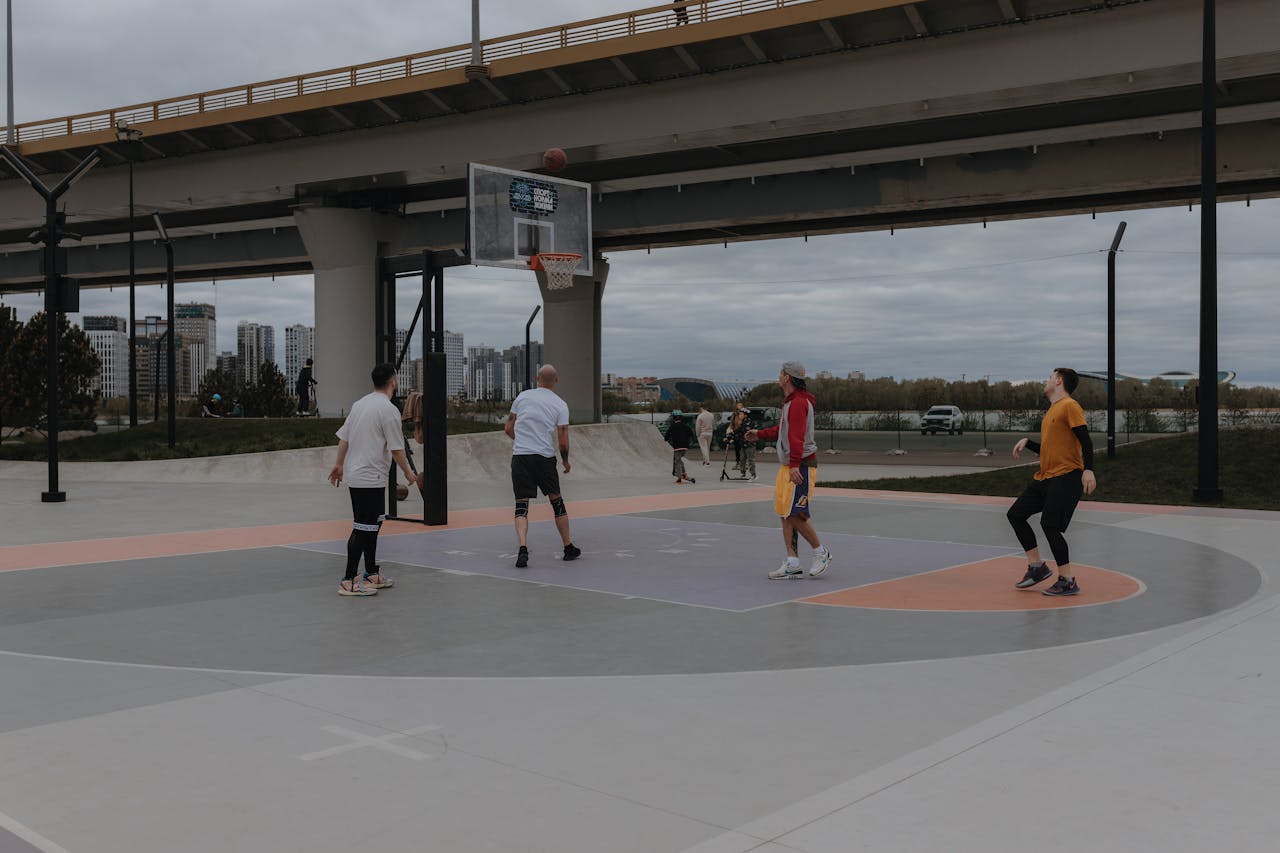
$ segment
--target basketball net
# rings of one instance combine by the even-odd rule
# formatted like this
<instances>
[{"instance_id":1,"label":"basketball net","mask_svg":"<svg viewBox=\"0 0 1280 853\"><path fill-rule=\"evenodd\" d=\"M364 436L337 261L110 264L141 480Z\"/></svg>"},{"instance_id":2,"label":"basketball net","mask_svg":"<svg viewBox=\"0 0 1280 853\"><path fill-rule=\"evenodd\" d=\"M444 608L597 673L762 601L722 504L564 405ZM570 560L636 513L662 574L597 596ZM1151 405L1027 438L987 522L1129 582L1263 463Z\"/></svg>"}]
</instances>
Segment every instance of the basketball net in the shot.
<instances>
[{"instance_id":1,"label":"basketball net","mask_svg":"<svg viewBox=\"0 0 1280 853\"><path fill-rule=\"evenodd\" d=\"M574 272L583 255L570 253L543 252L533 255L530 261L530 266L535 270L544 269L547 274L547 290L569 289L572 285Z\"/></svg>"}]
</instances>

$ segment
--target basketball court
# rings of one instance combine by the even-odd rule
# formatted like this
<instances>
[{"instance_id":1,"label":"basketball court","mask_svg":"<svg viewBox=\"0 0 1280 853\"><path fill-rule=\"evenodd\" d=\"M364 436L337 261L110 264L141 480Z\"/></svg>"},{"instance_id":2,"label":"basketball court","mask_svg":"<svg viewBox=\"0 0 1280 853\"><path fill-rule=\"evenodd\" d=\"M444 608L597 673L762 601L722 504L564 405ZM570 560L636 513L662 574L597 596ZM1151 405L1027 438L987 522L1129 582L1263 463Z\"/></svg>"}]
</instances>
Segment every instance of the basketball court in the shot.
<instances>
[{"instance_id":1,"label":"basketball court","mask_svg":"<svg viewBox=\"0 0 1280 853\"><path fill-rule=\"evenodd\" d=\"M581 560L562 563L545 501L532 514L530 568L513 568L514 537L501 483L474 490L454 507L447 528L389 521L379 544L380 561L398 585L366 600L337 597L348 520L340 491L315 492L287 524L218 529L194 515L176 530L83 540L74 531L109 511L109 494L70 501L67 518L0 550L0 802L0 851L444 850L649 851L810 850L917 849L944 843L935 828L974 820L974 833L944 842L949 850L997 849L1044 831L1040 806L1060 786L1092 813L1155 820L1161 799L1116 799L1111 784L1189 791L1190 780L1169 774L1167 741L1227 756L1264 775L1273 689L1266 678L1276 631L1274 514L1083 504L1070 532L1084 594L1064 600L1012 589L1023 568L1004 517L1007 501L953 496L819 491L814 520L836 559L823 577L769 581L783 549L767 486L671 488L662 471L618 485L606 477L565 487ZM1038 845L1053 850L1116 846L1105 818L1049 837ZM1241 792L1221 761L1201 768L1223 786L1210 805L1230 810L1261 795ZM158 483L139 502L180 506L184 486ZM8 481L3 499L19 511L32 484ZM924 795L935 820L922 821L910 803ZM250 484L238 490L251 502L274 486Z\"/></svg>"}]
</instances>

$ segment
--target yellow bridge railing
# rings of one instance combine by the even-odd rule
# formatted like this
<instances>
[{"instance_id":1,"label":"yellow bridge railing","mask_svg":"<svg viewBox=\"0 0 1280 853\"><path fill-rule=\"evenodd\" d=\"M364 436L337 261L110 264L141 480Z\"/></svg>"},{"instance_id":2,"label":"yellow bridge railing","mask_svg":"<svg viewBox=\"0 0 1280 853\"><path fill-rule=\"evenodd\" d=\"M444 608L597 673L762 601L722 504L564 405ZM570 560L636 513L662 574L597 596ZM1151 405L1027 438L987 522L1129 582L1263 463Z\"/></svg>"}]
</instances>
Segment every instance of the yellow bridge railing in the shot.
<instances>
[{"instance_id":1,"label":"yellow bridge railing","mask_svg":"<svg viewBox=\"0 0 1280 853\"><path fill-rule=\"evenodd\" d=\"M471 45L467 44L352 66L89 113L15 125L18 143L112 130L121 121L132 128L152 122L301 97L423 75L466 66L471 63ZM684 26L813 3L819 0L683 0L635 11L481 41L482 59L485 63Z\"/></svg>"}]
</instances>

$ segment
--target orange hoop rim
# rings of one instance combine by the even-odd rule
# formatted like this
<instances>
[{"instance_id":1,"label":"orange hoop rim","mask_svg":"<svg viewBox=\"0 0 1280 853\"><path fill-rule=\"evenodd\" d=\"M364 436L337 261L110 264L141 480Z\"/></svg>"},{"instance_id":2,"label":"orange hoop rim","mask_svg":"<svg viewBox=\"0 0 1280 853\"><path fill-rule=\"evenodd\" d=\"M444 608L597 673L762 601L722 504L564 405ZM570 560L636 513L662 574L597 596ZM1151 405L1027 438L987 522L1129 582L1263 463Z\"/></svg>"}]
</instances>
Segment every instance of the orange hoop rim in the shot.
<instances>
[{"instance_id":1,"label":"orange hoop rim","mask_svg":"<svg viewBox=\"0 0 1280 853\"><path fill-rule=\"evenodd\" d=\"M553 262L559 261L564 262L572 261L576 267L577 262L581 260L582 255L577 253L557 252L543 252L532 255L529 261L529 266L535 270L541 270L545 268L542 261L545 258Z\"/></svg>"}]
</instances>

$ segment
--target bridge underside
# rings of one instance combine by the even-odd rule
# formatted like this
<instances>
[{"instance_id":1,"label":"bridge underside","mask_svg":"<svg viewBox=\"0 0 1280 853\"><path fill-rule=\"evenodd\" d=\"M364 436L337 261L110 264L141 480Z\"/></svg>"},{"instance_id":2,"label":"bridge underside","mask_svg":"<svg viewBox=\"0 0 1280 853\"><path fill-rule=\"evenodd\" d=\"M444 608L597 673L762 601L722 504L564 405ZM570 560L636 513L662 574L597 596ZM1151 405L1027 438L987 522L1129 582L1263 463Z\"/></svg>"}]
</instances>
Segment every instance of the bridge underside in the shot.
<instances>
[{"instance_id":1,"label":"bridge underside","mask_svg":"<svg viewBox=\"0 0 1280 853\"><path fill-rule=\"evenodd\" d=\"M556 144L570 153L566 177L594 184L594 245L604 252L1183 204L1199 199L1199 0L1090 3L1073 0L929 0L908 5L868 0L819 0L766 12L497 62L485 82L446 74L399 94L390 83L356 87L323 104L275 102L211 125L208 115L158 123L140 145L74 137L23 144L23 153L45 170L65 168L95 143L111 158L72 190L69 228L85 238L69 250L69 272L88 286L118 284L127 278L126 158L134 158L139 212L138 268L143 281L160 277L164 255L142 222L159 209L175 239L179 278L194 280L311 272L313 264L294 221L299 205L375 210L400 219L394 251L464 248L464 166L469 159L517 169L536 169L542 149ZM1280 195L1280 54L1271 35L1280 28L1280 9L1270 0L1234 0L1219 8L1219 187L1223 200ZM42 216L38 197L17 180L0 180L0 293L40 287L39 253L27 240Z\"/></svg>"},{"instance_id":2,"label":"bridge underside","mask_svg":"<svg viewBox=\"0 0 1280 853\"><path fill-rule=\"evenodd\" d=\"M614 192L598 197L594 210L595 246L602 252L963 223L1199 203L1198 128L1147 135L985 151L948 156ZM313 265L289 210L280 210L280 216L232 230L180 239L178 276L183 280L311 273ZM1219 132L1220 192L1223 201L1280 196L1280 124L1269 121L1225 126ZM457 250L456 261L464 263L465 214L460 199L444 200L439 209L404 214L400 252L422 249ZM127 245L117 242L74 248L69 253L70 274L87 286L117 285L127 280ZM38 252L11 253L0 261L0 291L27 291L42 286ZM163 276L163 248L147 239L137 247L138 278L144 281ZM1090 175L1089 187L1079 186L1079 175Z\"/></svg>"}]
</instances>

